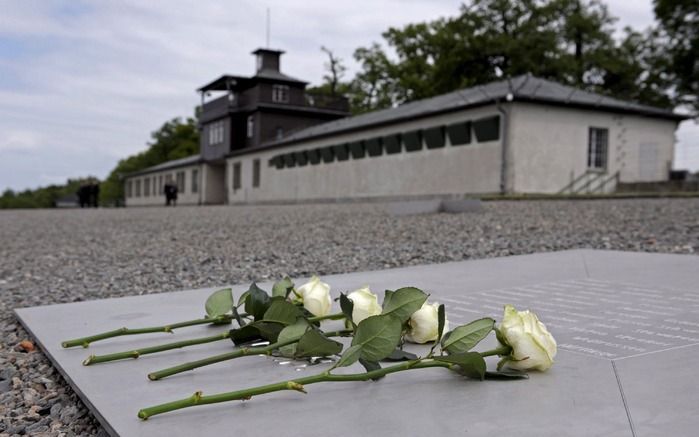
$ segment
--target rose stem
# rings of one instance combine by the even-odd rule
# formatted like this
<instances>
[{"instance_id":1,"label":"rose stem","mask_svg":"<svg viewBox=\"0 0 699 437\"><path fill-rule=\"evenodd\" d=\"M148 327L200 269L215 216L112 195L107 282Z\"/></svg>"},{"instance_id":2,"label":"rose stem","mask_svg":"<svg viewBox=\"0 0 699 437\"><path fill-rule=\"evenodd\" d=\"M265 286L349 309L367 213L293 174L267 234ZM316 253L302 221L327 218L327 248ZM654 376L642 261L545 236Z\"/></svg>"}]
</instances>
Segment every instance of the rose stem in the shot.
<instances>
[{"instance_id":1,"label":"rose stem","mask_svg":"<svg viewBox=\"0 0 699 437\"><path fill-rule=\"evenodd\" d=\"M160 345L133 350L102 355L91 355L81 363L86 366L94 364L107 362L131 358L134 359L139 358L139 356L146 355L169 350L218 341L230 338L230 331L212 336L168 343Z\"/></svg>"},{"instance_id":2,"label":"rose stem","mask_svg":"<svg viewBox=\"0 0 699 437\"><path fill-rule=\"evenodd\" d=\"M174 349L182 348L195 345L208 343L223 340L230 338L230 331L224 333L211 336L182 341L174 342L133 350L102 355L91 355L82 362L86 366L94 364L126 359L135 359L141 356ZM311 322L326 320L336 320L345 317L342 313L318 317L314 317L307 319Z\"/></svg>"},{"instance_id":3,"label":"rose stem","mask_svg":"<svg viewBox=\"0 0 699 437\"><path fill-rule=\"evenodd\" d=\"M226 323L232 321L232 316L226 315L223 315L212 318L207 317L160 326L131 329L126 327L98 334L62 342L62 347L67 348L78 346L86 348L93 342L106 339L120 336L162 332L171 333L173 329L203 324L218 323Z\"/></svg>"},{"instance_id":4,"label":"rose stem","mask_svg":"<svg viewBox=\"0 0 699 437\"><path fill-rule=\"evenodd\" d=\"M265 346L245 348L238 349L234 351L186 363L150 373L147 377L151 380L158 380L176 374L212 364L245 356L265 354L268 355L274 350L284 346L298 342L301 336L299 336L288 340L274 343ZM328 337L336 337L350 334L354 331L350 329L342 330L324 333Z\"/></svg>"},{"instance_id":5,"label":"rose stem","mask_svg":"<svg viewBox=\"0 0 699 437\"><path fill-rule=\"evenodd\" d=\"M436 367L441 367L450 369L455 367L455 364L437 361L433 359L418 359L404 362L400 364L362 373L336 375L327 371L319 374L287 381L235 391L205 396L200 391L187 398L141 409L138 413L138 417L145 420L152 416L188 407L239 400L248 400L254 396L277 391L294 390L305 393L304 386L321 382L336 382L365 381L382 377L395 372ZM504 351L503 347L482 353L480 354L484 357L498 354Z\"/></svg>"}]
</instances>

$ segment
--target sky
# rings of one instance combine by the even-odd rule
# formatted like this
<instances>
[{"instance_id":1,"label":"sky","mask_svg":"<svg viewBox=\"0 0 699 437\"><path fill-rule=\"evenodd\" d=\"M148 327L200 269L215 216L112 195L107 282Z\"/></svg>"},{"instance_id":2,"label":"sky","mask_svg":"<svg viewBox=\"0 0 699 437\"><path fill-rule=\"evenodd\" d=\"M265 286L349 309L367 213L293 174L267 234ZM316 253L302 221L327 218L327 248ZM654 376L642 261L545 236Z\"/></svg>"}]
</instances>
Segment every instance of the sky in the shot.
<instances>
[{"instance_id":1,"label":"sky","mask_svg":"<svg viewBox=\"0 0 699 437\"><path fill-rule=\"evenodd\" d=\"M191 116L200 99L195 89L224 73L244 75L254 74L253 49L265 46L265 9L271 8L271 47L287 51L282 60L282 71L315 84L321 83L326 59L319 46L324 45L345 61L350 79L358 66L351 60L354 49L379 41L386 28L457 14L461 2L452 0L356 0L349 2L330 2L326 0L208 1L162 0L158 1L126 0L103 2L76 0L56 1L0 0L0 193L8 188L18 190L65 182L69 177L96 176L103 179L115 166L118 160L145 149L151 133L171 118ZM651 0L606 0L612 15L619 17L619 27L627 25L641 30L653 23ZM687 120L678 129L675 167L699 170L699 125Z\"/></svg>"}]
</instances>

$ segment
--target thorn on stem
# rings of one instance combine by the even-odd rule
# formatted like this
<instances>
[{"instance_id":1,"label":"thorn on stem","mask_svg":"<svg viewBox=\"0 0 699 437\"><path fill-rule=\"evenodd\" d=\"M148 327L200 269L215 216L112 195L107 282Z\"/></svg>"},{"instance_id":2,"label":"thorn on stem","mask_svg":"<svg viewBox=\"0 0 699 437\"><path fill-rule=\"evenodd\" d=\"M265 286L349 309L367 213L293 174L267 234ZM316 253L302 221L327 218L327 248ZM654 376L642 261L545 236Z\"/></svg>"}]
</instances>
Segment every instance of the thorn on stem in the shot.
<instances>
[{"instance_id":1,"label":"thorn on stem","mask_svg":"<svg viewBox=\"0 0 699 437\"><path fill-rule=\"evenodd\" d=\"M192 397L192 400L194 404L198 403L200 401L203 394L203 392L202 391L198 391L194 393Z\"/></svg>"},{"instance_id":2,"label":"thorn on stem","mask_svg":"<svg viewBox=\"0 0 699 437\"><path fill-rule=\"evenodd\" d=\"M305 390L303 385L293 381L289 381L288 383L287 381L287 389L293 390L301 392L305 394L307 393Z\"/></svg>"}]
</instances>

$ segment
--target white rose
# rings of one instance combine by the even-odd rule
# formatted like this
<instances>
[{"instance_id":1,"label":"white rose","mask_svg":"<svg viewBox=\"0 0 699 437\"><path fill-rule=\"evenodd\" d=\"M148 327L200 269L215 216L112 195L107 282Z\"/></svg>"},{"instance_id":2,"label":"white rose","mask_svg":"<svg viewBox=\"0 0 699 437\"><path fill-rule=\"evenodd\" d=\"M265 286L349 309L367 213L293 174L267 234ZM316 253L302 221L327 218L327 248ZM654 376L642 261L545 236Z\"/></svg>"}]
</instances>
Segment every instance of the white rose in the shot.
<instances>
[{"instance_id":1,"label":"white rose","mask_svg":"<svg viewBox=\"0 0 699 437\"><path fill-rule=\"evenodd\" d=\"M296 293L300 295L304 308L315 316L320 317L327 315L331 309L332 301L330 295L330 286L326 283L322 282L318 276L313 276L310 281L296 289Z\"/></svg>"},{"instance_id":2,"label":"white rose","mask_svg":"<svg viewBox=\"0 0 699 437\"><path fill-rule=\"evenodd\" d=\"M501 337L513 349L506 364L508 367L518 370L537 370L544 371L551 367L557 351L556 341L536 315L528 310L519 312L511 305L505 305L503 320L498 329Z\"/></svg>"},{"instance_id":3,"label":"white rose","mask_svg":"<svg viewBox=\"0 0 699 437\"><path fill-rule=\"evenodd\" d=\"M438 332L438 313L439 303L429 304L425 302L420 309L413 314L409 321L409 330L406 335L407 340L414 343L425 343L437 340ZM448 332L449 322L445 319L444 332Z\"/></svg>"},{"instance_id":4,"label":"white rose","mask_svg":"<svg viewBox=\"0 0 699 437\"><path fill-rule=\"evenodd\" d=\"M381 314L382 309L378 302L377 296L371 292L368 286L366 286L352 292L347 296L353 303L352 320L355 324L359 324L360 322L368 317Z\"/></svg>"}]
</instances>

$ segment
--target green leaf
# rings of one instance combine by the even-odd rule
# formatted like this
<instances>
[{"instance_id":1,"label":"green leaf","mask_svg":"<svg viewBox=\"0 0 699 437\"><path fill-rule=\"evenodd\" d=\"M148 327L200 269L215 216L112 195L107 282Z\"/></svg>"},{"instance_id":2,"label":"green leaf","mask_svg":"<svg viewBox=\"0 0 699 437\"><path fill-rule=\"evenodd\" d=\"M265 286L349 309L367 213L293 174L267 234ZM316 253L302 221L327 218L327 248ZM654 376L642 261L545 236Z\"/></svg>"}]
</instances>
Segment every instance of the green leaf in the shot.
<instances>
[{"instance_id":1,"label":"green leaf","mask_svg":"<svg viewBox=\"0 0 699 437\"><path fill-rule=\"evenodd\" d=\"M273 298L269 307L264 314L263 319L264 321L280 323L284 325L290 325L296 322L297 318L301 316L301 311L293 304L281 298Z\"/></svg>"},{"instance_id":2,"label":"green leaf","mask_svg":"<svg viewBox=\"0 0 699 437\"><path fill-rule=\"evenodd\" d=\"M352 322L352 318L353 310L354 303L343 293L341 293L339 298L341 310L345 317L348 321Z\"/></svg>"},{"instance_id":3,"label":"green leaf","mask_svg":"<svg viewBox=\"0 0 699 437\"><path fill-rule=\"evenodd\" d=\"M438 356L434 357L435 360L454 364L458 366L457 372L470 378L483 380L486 372L486 364L484 359L479 353L473 352L465 352L456 354L443 356Z\"/></svg>"},{"instance_id":4,"label":"green leaf","mask_svg":"<svg viewBox=\"0 0 699 437\"><path fill-rule=\"evenodd\" d=\"M263 338L271 343L277 342L278 336L281 331L285 326L279 323L271 322L259 321L261 322L255 322L255 325Z\"/></svg>"},{"instance_id":5,"label":"green leaf","mask_svg":"<svg viewBox=\"0 0 699 437\"><path fill-rule=\"evenodd\" d=\"M284 327L284 325L278 323L257 321L244 326L242 328L230 330L230 339L237 345L256 341L265 340L272 343L276 342L279 334Z\"/></svg>"},{"instance_id":6,"label":"green leaf","mask_svg":"<svg viewBox=\"0 0 699 437\"><path fill-rule=\"evenodd\" d=\"M390 355L395 349L400 341L402 330L402 324L400 320L390 315L382 315L368 317L360 322L355 333L352 343L352 345L361 345L361 358L370 361L379 361Z\"/></svg>"},{"instance_id":7,"label":"green leaf","mask_svg":"<svg viewBox=\"0 0 699 437\"><path fill-rule=\"evenodd\" d=\"M494 372L492 371L485 371L485 379L490 380L509 380L528 379L529 377L527 373L515 370L509 369L507 370Z\"/></svg>"},{"instance_id":8,"label":"green leaf","mask_svg":"<svg viewBox=\"0 0 699 437\"><path fill-rule=\"evenodd\" d=\"M310 327L309 323L304 318L299 318L295 323L287 326L278 334L277 342L283 342L294 339L300 338ZM281 355L291 358L295 356L297 343L293 343L279 348Z\"/></svg>"},{"instance_id":9,"label":"green leaf","mask_svg":"<svg viewBox=\"0 0 699 437\"><path fill-rule=\"evenodd\" d=\"M440 304L438 308L438 334L437 339L435 343L437 343L441 340L443 333L445 325L446 318L445 313L445 308L444 304Z\"/></svg>"},{"instance_id":10,"label":"green leaf","mask_svg":"<svg viewBox=\"0 0 699 437\"><path fill-rule=\"evenodd\" d=\"M419 358L415 354L405 351L401 349L395 349L389 356L384 359L390 361L406 361L413 360Z\"/></svg>"},{"instance_id":11,"label":"green leaf","mask_svg":"<svg viewBox=\"0 0 699 437\"><path fill-rule=\"evenodd\" d=\"M205 304L205 309L208 316L212 318L229 313L234 305L232 291L229 287L215 292L208 297Z\"/></svg>"},{"instance_id":12,"label":"green leaf","mask_svg":"<svg viewBox=\"0 0 699 437\"><path fill-rule=\"evenodd\" d=\"M386 289L385 291L384 298L382 305L382 308L384 308L389 304L392 299L393 295L395 292L391 290Z\"/></svg>"},{"instance_id":13,"label":"green leaf","mask_svg":"<svg viewBox=\"0 0 699 437\"><path fill-rule=\"evenodd\" d=\"M248 291L249 294L245 302L245 311L254 318L255 321L262 320L266 311L270 305L270 296L265 291L261 289L254 283L252 283Z\"/></svg>"},{"instance_id":14,"label":"green leaf","mask_svg":"<svg viewBox=\"0 0 699 437\"><path fill-rule=\"evenodd\" d=\"M370 361L360 358L359 361L361 365L365 368L367 372L371 372L372 371L381 369L381 367L379 363L374 361ZM383 376L380 376L371 378L374 381L376 381L382 378L383 378Z\"/></svg>"},{"instance_id":15,"label":"green leaf","mask_svg":"<svg viewBox=\"0 0 699 437\"><path fill-rule=\"evenodd\" d=\"M239 307L245 303L250 293L249 291L244 291L246 292L242 293L238 300L238 302L236 306Z\"/></svg>"},{"instance_id":16,"label":"green leaf","mask_svg":"<svg viewBox=\"0 0 699 437\"><path fill-rule=\"evenodd\" d=\"M318 330L314 329L311 329L302 336L297 344L295 356L298 357L314 357L335 355L341 352L343 347L342 343L338 342L327 337Z\"/></svg>"},{"instance_id":17,"label":"green leaf","mask_svg":"<svg viewBox=\"0 0 699 437\"><path fill-rule=\"evenodd\" d=\"M491 318L483 318L458 327L451 331L442 341L442 349L446 350L449 354L456 354L469 351L488 335L494 328L495 321Z\"/></svg>"},{"instance_id":18,"label":"green leaf","mask_svg":"<svg viewBox=\"0 0 699 437\"><path fill-rule=\"evenodd\" d=\"M405 287L392 292L386 291L386 295L384 299L382 315L391 315L395 317L400 321L401 325L407 321L411 317L413 313L420 309L429 296L417 288L411 287Z\"/></svg>"},{"instance_id":19,"label":"green leaf","mask_svg":"<svg viewBox=\"0 0 699 437\"><path fill-rule=\"evenodd\" d=\"M234 344L238 345L255 341L264 340L258 328L252 324L249 324L237 329L231 329L229 332L230 337Z\"/></svg>"},{"instance_id":20,"label":"green leaf","mask_svg":"<svg viewBox=\"0 0 699 437\"><path fill-rule=\"evenodd\" d=\"M273 285L272 292L272 297L282 297L285 299L287 298L289 293L293 290L294 284L289 277L286 277L281 280L277 282Z\"/></svg>"},{"instance_id":21,"label":"green leaf","mask_svg":"<svg viewBox=\"0 0 699 437\"><path fill-rule=\"evenodd\" d=\"M337 363L335 367L344 367L349 366L353 364L359 360L361 354L361 350L362 346L360 345L353 345L346 349Z\"/></svg>"}]
</instances>

